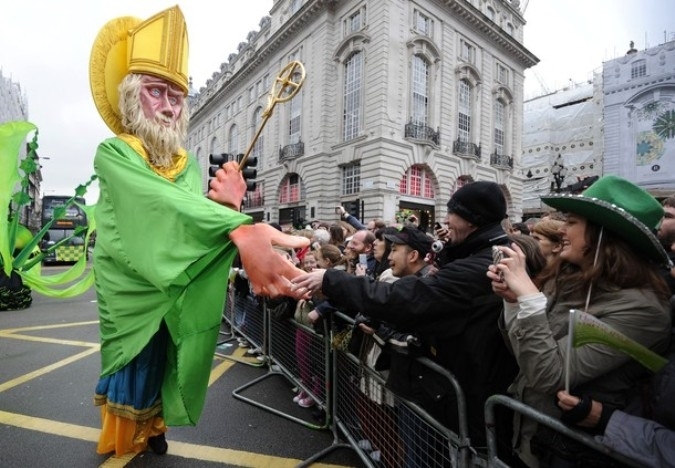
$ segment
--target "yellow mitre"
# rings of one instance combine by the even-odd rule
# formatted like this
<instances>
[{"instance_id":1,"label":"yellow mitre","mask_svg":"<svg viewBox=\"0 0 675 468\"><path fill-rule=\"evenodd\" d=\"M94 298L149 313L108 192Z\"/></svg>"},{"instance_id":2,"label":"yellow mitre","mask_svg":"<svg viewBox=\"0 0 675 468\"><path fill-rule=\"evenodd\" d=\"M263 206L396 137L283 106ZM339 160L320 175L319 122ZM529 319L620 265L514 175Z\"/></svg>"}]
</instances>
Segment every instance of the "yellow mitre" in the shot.
<instances>
[{"instance_id":1,"label":"yellow mitre","mask_svg":"<svg viewBox=\"0 0 675 468\"><path fill-rule=\"evenodd\" d=\"M188 90L188 41L186 23L180 8L176 5L153 16L145 21L132 17L122 17L114 19L105 24L96 37L91 52L89 73L91 90L95 105L104 121L117 136L124 131L120 120L118 86L128 73L150 74L170 81L178 86L187 94Z\"/></svg>"}]
</instances>

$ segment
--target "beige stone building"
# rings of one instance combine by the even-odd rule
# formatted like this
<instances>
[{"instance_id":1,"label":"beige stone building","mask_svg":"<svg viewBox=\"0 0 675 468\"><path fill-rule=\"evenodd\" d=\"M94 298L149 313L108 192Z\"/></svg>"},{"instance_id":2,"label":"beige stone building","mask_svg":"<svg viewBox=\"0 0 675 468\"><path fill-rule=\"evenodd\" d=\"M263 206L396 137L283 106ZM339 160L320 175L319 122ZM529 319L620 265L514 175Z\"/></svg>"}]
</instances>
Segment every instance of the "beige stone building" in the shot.
<instances>
[{"instance_id":1,"label":"beige stone building","mask_svg":"<svg viewBox=\"0 0 675 468\"><path fill-rule=\"evenodd\" d=\"M415 210L426 227L443 218L448 199L465 178L495 181L502 185L510 203L510 216L521 217L522 173L520 167L524 70L539 60L523 46L523 21L519 0L340 0L276 0L270 12L236 49L198 92L192 93L188 149L196 155L204 169L206 190L209 153L245 153L261 123L275 77L290 61L300 61L307 71L303 87L289 102L276 104L250 155L258 158L257 190L249 193L243 210L257 219L285 224L312 219L336 220L334 206L343 204L364 221L379 216L390 222L400 210Z\"/></svg>"}]
</instances>

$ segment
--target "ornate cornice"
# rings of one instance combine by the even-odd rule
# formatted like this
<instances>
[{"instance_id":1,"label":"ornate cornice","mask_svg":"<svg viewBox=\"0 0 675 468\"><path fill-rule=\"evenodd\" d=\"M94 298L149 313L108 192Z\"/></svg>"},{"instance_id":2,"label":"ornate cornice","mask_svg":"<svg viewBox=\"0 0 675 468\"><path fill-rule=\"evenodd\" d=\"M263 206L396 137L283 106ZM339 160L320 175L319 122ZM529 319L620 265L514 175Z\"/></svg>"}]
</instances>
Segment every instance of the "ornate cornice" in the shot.
<instances>
[{"instance_id":1,"label":"ornate cornice","mask_svg":"<svg viewBox=\"0 0 675 468\"><path fill-rule=\"evenodd\" d=\"M539 63L539 59L514 38L499 28L481 12L465 0L443 0L443 2L453 13L453 17L484 34L507 53L513 56L520 64L526 68L531 67Z\"/></svg>"}]
</instances>

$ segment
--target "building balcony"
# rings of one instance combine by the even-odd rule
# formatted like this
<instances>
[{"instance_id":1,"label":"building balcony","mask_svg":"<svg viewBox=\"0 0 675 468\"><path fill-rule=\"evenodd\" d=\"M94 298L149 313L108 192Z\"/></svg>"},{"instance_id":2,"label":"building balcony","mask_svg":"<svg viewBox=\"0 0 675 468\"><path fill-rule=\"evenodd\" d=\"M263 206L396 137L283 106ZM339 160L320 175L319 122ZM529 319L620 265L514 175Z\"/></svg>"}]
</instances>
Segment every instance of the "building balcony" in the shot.
<instances>
[{"instance_id":1,"label":"building balcony","mask_svg":"<svg viewBox=\"0 0 675 468\"><path fill-rule=\"evenodd\" d=\"M424 125L416 124L411 122L405 125L405 138L411 138L424 141L427 141L434 144L434 145L438 146L440 141L440 131Z\"/></svg>"},{"instance_id":2,"label":"building balcony","mask_svg":"<svg viewBox=\"0 0 675 468\"><path fill-rule=\"evenodd\" d=\"M474 143L466 142L458 139L453 142L453 153L461 157L472 159L479 161L481 160L481 146Z\"/></svg>"},{"instance_id":3,"label":"building balcony","mask_svg":"<svg viewBox=\"0 0 675 468\"><path fill-rule=\"evenodd\" d=\"M495 152L490 155L490 165L498 168L509 169L513 169L513 158L509 156L499 154Z\"/></svg>"},{"instance_id":4,"label":"building balcony","mask_svg":"<svg viewBox=\"0 0 675 468\"><path fill-rule=\"evenodd\" d=\"M279 162L282 162L292 160L304 155L304 143L300 141L299 143L290 144L280 148L279 153Z\"/></svg>"}]
</instances>

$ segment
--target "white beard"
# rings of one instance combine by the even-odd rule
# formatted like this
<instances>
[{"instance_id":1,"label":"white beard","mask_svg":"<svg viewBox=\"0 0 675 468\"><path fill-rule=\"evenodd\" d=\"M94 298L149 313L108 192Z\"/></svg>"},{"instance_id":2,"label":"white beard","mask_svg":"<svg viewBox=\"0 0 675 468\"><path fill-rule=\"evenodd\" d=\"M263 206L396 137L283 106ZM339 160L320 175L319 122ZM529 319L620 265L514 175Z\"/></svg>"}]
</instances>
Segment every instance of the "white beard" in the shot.
<instances>
[{"instance_id":1,"label":"white beard","mask_svg":"<svg viewBox=\"0 0 675 468\"><path fill-rule=\"evenodd\" d=\"M173 162L173 156L178 153L181 147L181 142L180 133L177 129L175 124L169 127L162 124L161 121L166 120L163 116L158 115L153 119L140 119L138 123L137 128L133 129L135 134L142 140L145 147L148 152L148 157L151 163L157 167L170 167Z\"/></svg>"}]
</instances>

